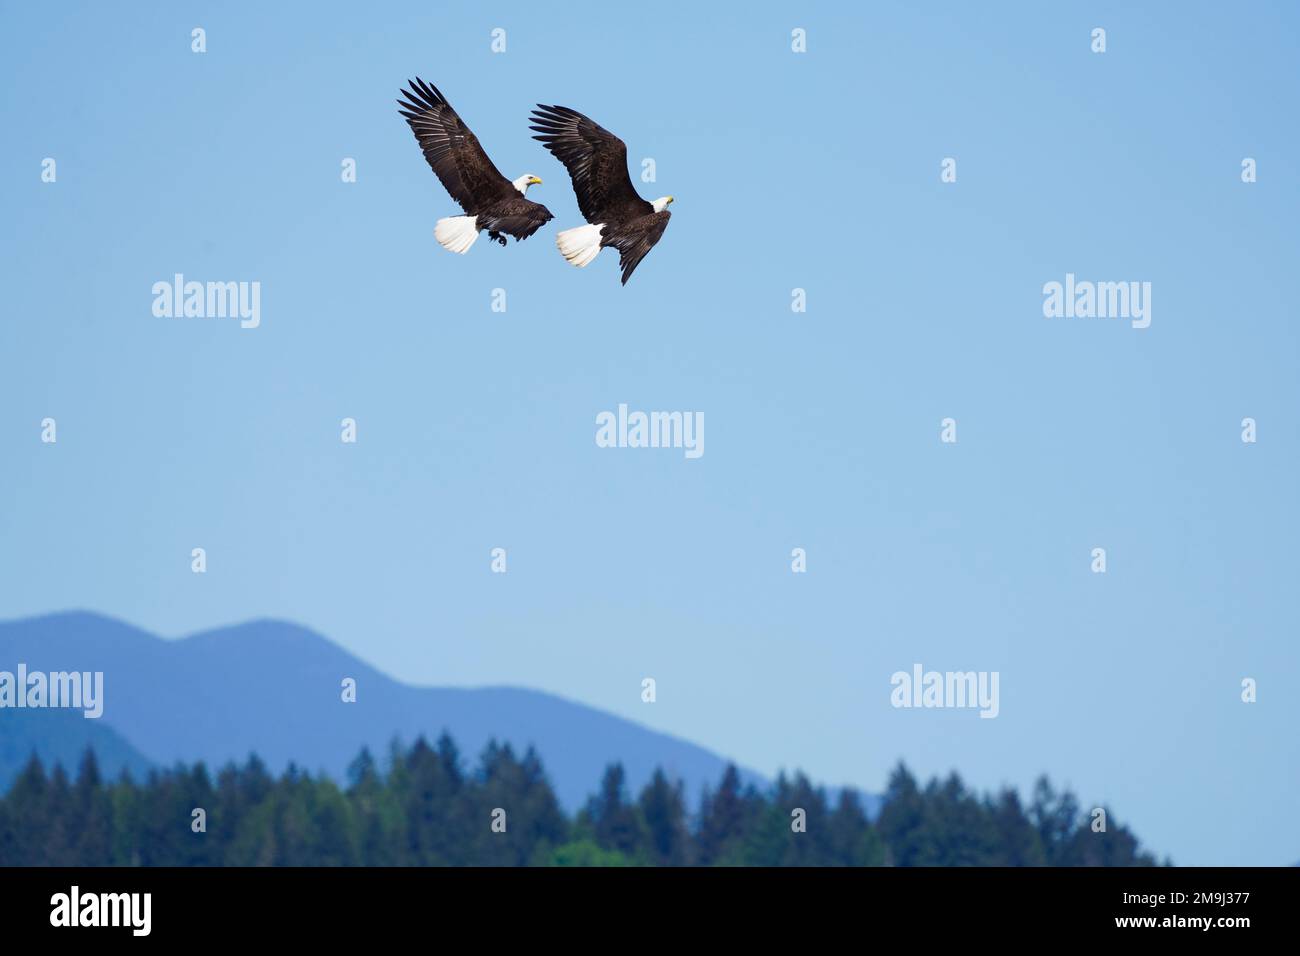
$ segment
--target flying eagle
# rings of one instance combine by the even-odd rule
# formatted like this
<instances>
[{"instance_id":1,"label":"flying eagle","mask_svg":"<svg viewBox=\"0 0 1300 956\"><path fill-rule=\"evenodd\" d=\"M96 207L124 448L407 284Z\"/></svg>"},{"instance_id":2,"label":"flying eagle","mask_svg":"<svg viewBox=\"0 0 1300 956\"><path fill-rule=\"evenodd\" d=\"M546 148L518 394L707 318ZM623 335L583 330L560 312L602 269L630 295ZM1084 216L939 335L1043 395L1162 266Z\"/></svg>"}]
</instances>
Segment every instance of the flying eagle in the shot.
<instances>
[{"instance_id":1,"label":"flying eagle","mask_svg":"<svg viewBox=\"0 0 1300 956\"><path fill-rule=\"evenodd\" d=\"M543 205L525 199L528 186L542 183L542 179L527 173L511 182L504 177L483 150L477 138L461 119L438 89L417 77L402 94L406 99L397 101L430 166L450 195L462 208L467 215L443 218L436 222L435 237L444 248L459 254L465 254L477 239L480 231L487 229L490 238L506 246L505 233L519 240L525 239L554 217Z\"/></svg>"},{"instance_id":2,"label":"flying eagle","mask_svg":"<svg viewBox=\"0 0 1300 956\"><path fill-rule=\"evenodd\" d=\"M541 105L532 113L534 138L543 143L568 169L581 212L589 224L564 231L557 234L557 245L567 261L580 268L589 265L604 246L619 249L623 284L661 237L671 216L666 207L674 201L671 195L647 202L635 191L627 171L626 146L622 140L582 114L566 107Z\"/></svg>"}]
</instances>

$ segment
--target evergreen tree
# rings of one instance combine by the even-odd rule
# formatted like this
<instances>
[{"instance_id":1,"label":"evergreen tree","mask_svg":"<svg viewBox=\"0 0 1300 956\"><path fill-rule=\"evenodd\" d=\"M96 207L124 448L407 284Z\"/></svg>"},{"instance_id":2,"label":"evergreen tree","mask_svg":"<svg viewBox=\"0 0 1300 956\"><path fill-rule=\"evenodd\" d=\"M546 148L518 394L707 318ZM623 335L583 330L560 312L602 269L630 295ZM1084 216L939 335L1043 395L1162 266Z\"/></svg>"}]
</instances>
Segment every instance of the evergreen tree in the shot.
<instances>
[{"instance_id":1,"label":"evergreen tree","mask_svg":"<svg viewBox=\"0 0 1300 956\"><path fill-rule=\"evenodd\" d=\"M646 827L646 850L651 863L662 866L682 866L691 863L691 837L686 816L686 805L680 782L672 785L661 769L656 768L651 780L643 790L639 800L640 811Z\"/></svg>"},{"instance_id":2,"label":"evergreen tree","mask_svg":"<svg viewBox=\"0 0 1300 956\"><path fill-rule=\"evenodd\" d=\"M402 814L393 797L393 788L386 785L368 748L364 748L349 767L348 776L351 784L348 794L353 814L353 825L359 841L358 853L360 864L370 866L392 866L401 863Z\"/></svg>"},{"instance_id":3,"label":"evergreen tree","mask_svg":"<svg viewBox=\"0 0 1300 956\"><path fill-rule=\"evenodd\" d=\"M828 822L831 859L825 862L830 865L863 867L884 865L886 855L885 847L876 829L868 819L858 794L849 788L841 792L835 809Z\"/></svg>"},{"instance_id":4,"label":"evergreen tree","mask_svg":"<svg viewBox=\"0 0 1300 956\"><path fill-rule=\"evenodd\" d=\"M466 847L469 851L467 862L480 865L519 866L548 859L553 848L567 840L568 824L545 777L535 752L530 748L521 762L509 746L490 741L483 753L477 779L466 791L465 805L468 809ZM494 824L504 824L504 830L494 828Z\"/></svg>"},{"instance_id":5,"label":"evergreen tree","mask_svg":"<svg viewBox=\"0 0 1300 956\"><path fill-rule=\"evenodd\" d=\"M1058 794L1046 777L1042 775L1035 784L1029 816L1039 835L1047 862L1054 866L1078 865L1081 861L1076 857L1073 836L1079 822L1080 812L1077 800L1068 792Z\"/></svg>"},{"instance_id":6,"label":"evergreen tree","mask_svg":"<svg viewBox=\"0 0 1300 956\"><path fill-rule=\"evenodd\" d=\"M111 802L104 788L97 760L92 749L87 747L81 760L71 800L70 811L75 823L72 836L72 858L79 865L103 866L112 863L113 818Z\"/></svg>"},{"instance_id":7,"label":"evergreen tree","mask_svg":"<svg viewBox=\"0 0 1300 956\"><path fill-rule=\"evenodd\" d=\"M627 801L625 791L625 772L620 762L608 766L602 780L599 792L589 800L585 813L590 823L595 842L602 848L615 851L629 858L635 858L645 850L648 840L646 829L637 806Z\"/></svg>"},{"instance_id":8,"label":"evergreen tree","mask_svg":"<svg viewBox=\"0 0 1300 956\"><path fill-rule=\"evenodd\" d=\"M420 737L406 759L406 792L403 804L407 826L407 842L408 862L414 865L445 865L462 862L459 827L455 826L456 818L455 807L460 786L459 782L449 775L445 759Z\"/></svg>"},{"instance_id":9,"label":"evergreen tree","mask_svg":"<svg viewBox=\"0 0 1300 956\"><path fill-rule=\"evenodd\" d=\"M738 770L733 764L728 764L716 792L705 791L701 799L700 820L696 841L696 860L703 865L738 865L744 862L746 837L757 822L758 812L762 812L761 801L756 801L752 792L742 791Z\"/></svg>"},{"instance_id":10,"label":"evergreen tree","mask_svg":"<svg viewBox=\"0 0 1300 956\"><path fill-rule=\"evenodd\" d=\"M45 857L46 849L52 845L54 830L52 818L57 809L51 804L50 785L43 766L37 756L33 754L11 787L4 802L5 810L0 822L0 863L13 866L36 865L54 865Z\"/></svg>"},{"instance_id":11,"label":"evergreen tree","mask_svg":"<svg viewBox=\"0 0 1300 956\"><path fill-rule=\"evenodd\" d=\"M998 850L997 865L1010 866L1045 866L1046 860L1039 832L1026 816L1017 792L1009 788L1003 790L995 800L990 800L988 811L992 822L994 839Z\"/></svg>"},{"instance_id":12,"label":"evergreen tree","mask_svg":"<svg viewBox=\"0 0 1300 956\"><path fill-rule=\"evenodd\" d=\"M78 862L75 854L78 826L78 821L72 817L71 787L67 775L61 765L56 765L49 777L47 790L48 808L41 816L45 821L47 837L43 852L45 864L53 866L75 866Z\"/></svg>"},{"instance_id":13,"label":"evergreen tree","mask_svg":"<svg viewBox=\"0 0 1300 956\"><path fill-rule=\"evenodd\" d=\"M902 866L932 865L936 860L927 826L925 800L912 776L901 761L892 773L888 783L883 806L878 823L879 831L888 851L887 860L891 865Z\"/></svg>"},{"instance_id":14,"label":"evergreen tree","mask_svg":"<svg viewBox=\"0 0 1300 956\"><path fill-rule=\"evenodd\" d=\"M966 789L958 776L954 772L944 781L933 780L926 788L925 829L929 846L929 863L941 866L983 866L996 864L997 848L991 821L984 804Z\"/></svg>"}]
</instances>

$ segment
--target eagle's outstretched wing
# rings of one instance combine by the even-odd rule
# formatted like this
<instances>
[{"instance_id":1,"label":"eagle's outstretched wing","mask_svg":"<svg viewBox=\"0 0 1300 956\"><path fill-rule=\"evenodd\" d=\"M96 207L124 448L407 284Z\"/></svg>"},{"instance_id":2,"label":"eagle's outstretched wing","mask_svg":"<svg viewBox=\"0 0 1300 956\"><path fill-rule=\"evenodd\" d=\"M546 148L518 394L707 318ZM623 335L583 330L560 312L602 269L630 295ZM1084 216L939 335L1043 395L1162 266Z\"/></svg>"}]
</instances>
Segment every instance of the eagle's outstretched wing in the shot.
<instances>
[{"instance_id":1,"label":"eagle's outstretched wing","mask_svg":"<svg viewBox=\"0 0 1300 956\"><path fill-rule=\"evenodd\" d=\"M642 260L659 240L665 231L671 212L663 211L640 217L626 224L610 239L609 244L618 249L620 254L620 266L622 270L622 284L626 284L633 272Z\"/></svg>"},{"instance_id":2,"label":"eagle's outstretched wing","mask_svg":"<svg viewBox=\"0 0 1300 956\"><path fill-rule=\"evenodd\" d=\"M626 145L619 138L584 115L566 107L539 105L530 118L535 122L529 127L538 134L532 138L541 142L564 164L570 175L581 212L589 224L621 222L653 213L653 206L638 195L628 175Z\"/></svg>"},{"instance_id":3,"label":"eagle's outstretched wing","mask_svg":"<svg viewBox=\"0 0 1300 956\"><path fill-rule=\"evenodd\" d=\"M499 171L484 151L476 137L438 90L418 78L409 82L410 89L401 91L406 100L398 100L401 114L406 118L429 164L448 192L464 211L471 214L485 206L515 194L514 187Z\"/></svg>"}]
</instances>

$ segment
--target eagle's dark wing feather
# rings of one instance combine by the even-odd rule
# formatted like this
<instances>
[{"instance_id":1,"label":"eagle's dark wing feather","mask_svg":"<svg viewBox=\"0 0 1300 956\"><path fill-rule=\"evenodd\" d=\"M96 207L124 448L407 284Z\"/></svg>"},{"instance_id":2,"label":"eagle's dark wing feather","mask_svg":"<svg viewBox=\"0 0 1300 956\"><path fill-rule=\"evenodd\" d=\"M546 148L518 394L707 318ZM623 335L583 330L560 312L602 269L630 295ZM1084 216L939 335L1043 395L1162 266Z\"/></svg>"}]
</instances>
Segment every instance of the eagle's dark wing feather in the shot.
<instances>
[{"instance_id":1,"label":"eagle's dark wing feather","mask_svg":"<svg viewBox=\"0 0 1300 956\"><path fill-rule=\"evenodd\" d=\"M518 241L528 238L553 217L549 210L544 206L526 199L517 194L511 199L486 207L478 213L478 224L480 229L511 235Z\"/></svg>"},{"instance_id":2,"label":"eagle's dark wing feather","mask_svg":"<svg viewBox=\"0 0 1300 956\"><path fill-rule=\"evenodd\" d=\"M620 266L622 270L622 284L626 284L634 270L663 235L672 213L666 210L640 217L624 225L605 239L605 244L617 248L620 254Z\"/></svg>"},{"instance_id":3,"label":"eagle's dark wing feather","mask_svg":"<svg viewBox=\"0 0 1300 956\"><path fill-rule=\"evenodd\" d=\"M406 100L398 100L400 111L410 126L429 164L448 192L467 214L473 214L482 207L518 193L513 186L498 170L483 150L477 139L438 90L418 78L409 82L410 89L401 91Z\"/></svg>"},{"instance_id":4,"label":"eagle's dark wing feather","mask_svg":"<svg viewBox=\"0 0 1300 956\"><path fill-rule=\"evenodd\" d=\"M637 194L628 175L626 146L619 138L584 115L566 107L540 105L532 114L534 139L541 142L564 164L570 175L582 214L591 224L621 222L652 213L654 208Z\"/></svg>"}]
</instances>

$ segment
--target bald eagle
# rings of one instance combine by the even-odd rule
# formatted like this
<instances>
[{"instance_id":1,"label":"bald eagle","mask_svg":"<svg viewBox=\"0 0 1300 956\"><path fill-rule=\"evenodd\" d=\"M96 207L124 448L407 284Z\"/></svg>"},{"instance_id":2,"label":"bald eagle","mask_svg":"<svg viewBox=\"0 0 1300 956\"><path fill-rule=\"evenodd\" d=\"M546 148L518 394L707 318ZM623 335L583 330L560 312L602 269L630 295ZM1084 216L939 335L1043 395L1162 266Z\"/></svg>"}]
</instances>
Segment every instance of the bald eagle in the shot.
<instances>
[{"instance_id":1,"label":"bald eagle","mask_svg":"<svg viewBox=\"0 0 1300 956\"><path fill-rule=\"evenodd\" d=\"M662 235L671 216L666 207L675 200L668 195L647 203L635 190L627 172L626 146L622 140L582 114L566 107L541 105L532 114L534 135L568 169L581 212L589 224L564 231L557 234L557 245L567 261L580 268L591 263L603 247L613 247L619 250L623 285Z\"/></svg>"},{"instance_id":2,"label":"bald eagle","mask_svg":"<svg viewBox=\"0 0 1300 956\"><path fill-rule=\"evenodd\" d=\"M512 181L506 180L483 150L477 138L438 90L417 77L402 94L406 99L397 101L430 166L450 195L462 208L467 215L439 219L435 225L435 238L445 249L460 254L466 253L477 239L480 231L487 229L490 239L506 246L505 234L519 240L526 239L554 216L543 206L525 198L528 187L543 182L536 175L526 174Z\"/></svg>"}]
</instances>

